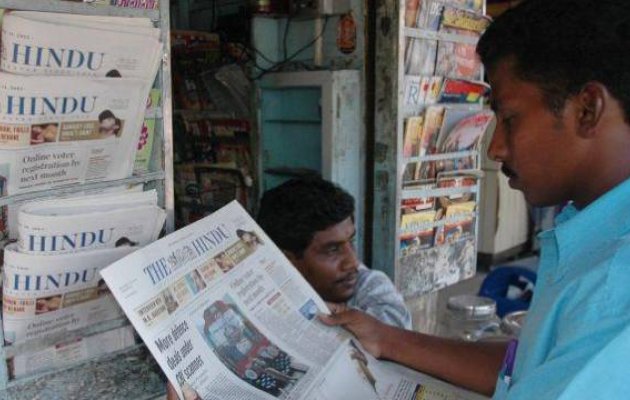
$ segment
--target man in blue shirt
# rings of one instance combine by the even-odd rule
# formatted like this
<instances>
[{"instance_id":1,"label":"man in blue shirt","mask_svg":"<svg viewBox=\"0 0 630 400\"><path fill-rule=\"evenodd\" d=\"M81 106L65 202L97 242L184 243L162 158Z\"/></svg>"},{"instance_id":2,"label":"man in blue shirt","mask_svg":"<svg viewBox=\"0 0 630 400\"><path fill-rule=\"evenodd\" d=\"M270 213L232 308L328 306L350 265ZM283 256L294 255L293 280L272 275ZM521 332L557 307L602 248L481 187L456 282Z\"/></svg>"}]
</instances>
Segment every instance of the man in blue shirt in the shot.
<instances>
[{"instance_id":1,"label":"man in blue shirt","mask_svg":"<svg viewBox=\"0 0 630 400\"><path fill-rule=\"evenodd\" d=\"M378 357L392 360L452 382L503 399L620 399L630 397L630 380L627 376L627 361L630 357L630 225L630 56L630 0L525 0L495 20L481 38L477 50L487 70L492 90L492 106L497 115L497 127L488 151L490 157L500 162L511 186L522 191L529 202L540 207L572 202L558 218L556 228L541 235L542 252L535 295L515 354L513 345L497 343L461 343L388 327L356 311L337 305L332 316L322 318L326 323L344 326L355 334L368 350Z\"/></svg>"}]
</instances>

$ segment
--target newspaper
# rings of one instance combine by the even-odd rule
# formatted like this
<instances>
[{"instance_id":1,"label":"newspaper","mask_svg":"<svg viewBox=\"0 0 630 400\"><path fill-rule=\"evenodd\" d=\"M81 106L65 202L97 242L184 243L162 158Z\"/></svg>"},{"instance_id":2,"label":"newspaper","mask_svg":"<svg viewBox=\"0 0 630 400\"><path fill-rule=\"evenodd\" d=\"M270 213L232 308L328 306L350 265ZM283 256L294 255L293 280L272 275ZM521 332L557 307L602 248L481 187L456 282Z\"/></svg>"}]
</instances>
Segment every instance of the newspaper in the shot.
<instances>
[{"instance_id":1,"label":"newspaper","mask_svg":"<svg viewBox=\"0 0 630 400\"><path fill-rule=\"evenodd\" d=\"M0 238L4 239L8 239L12 241L17 241L19 236L18 231L18 215L21 207L31 202L52 199L58 200L62 199L100 194L109 194L127 192L139 192L143 191L143 184L131 184L129 185L122 185L108 186L103 188L84 190L80 190L75 192L59 194L45 194L36 200L17 201L5 206L1 207L1 220L3 225L0 231Z\"/></svg>"},{"instance_id":2,"label":"newspaper","mask_svg":"<svg viewBox=\"0 0 630 400\"><path fill-rule=\"evenodd\" d=\"M5 16L2 31L0 66L2 71L25 75L56 75L98 77L119 77L140 79L152 83L157 73L161 55L161 44L159 40L160 30L153 27L149 19L130 22L133 18L88 16L21 11L9 13Z\"/></svg>"},{"instance_id":3,"label":"newspaper","mask_svg":"<svg viewBox=\"0 0 630 400\"><path fill-rule=\"evenodd\" d=\"M183 399L225 400L260 399L410 399L417 387L402 374L391 374L389 366L372 358L350 339L348 333L338 328L326 327L319 322L315 315L329 312L324 302L236 201L210 215L120 260L100 272L135 328ZM438 399L474 398L455 388L442 385L431 386L443 397L423 397Z\"/></svg>"},{"instance_id":4,"label":"newspaper","mask_svg":"<svg viewBox=\"0 0 630 400\"><path fill-rule=\"evenodd\" d=\"M35 351L18 354L7 359L9 379L15 379L52 369L57 369L90 359L94 358L133 346L135 342L134 332L132 326L125 326L96 334L91 336L74 338Z\"/></svg>"},{"instance_id":5,"label":"newspaper","mask_svg":"<svg viewBox=\"0 0 630 400\"><path fill-rule=\"evenodd\" d=\"M58 199L31 202L21 207L18 216L18 250L23 253L47 255L73 253L103 248L113 248L123 246L142 247L156 240L163 227L167 213L157 205L157 191L151 190L146 192L113 194L99 194L62 200Z\"/></svg>"},{"instance_id":6,"label":"newspaper","mask_svg":"<svg viewBox=\"0 0 630 400\"><path fill-rule=\"evenodd\" d=\"M141 80L131 79L19 76L0 72L0 180L5 180L7 189L4 194L13 195L19 193L91 181L114 180L128 177L132 173L133 164L141 129L146 98L149 92L147 84Z\"/></svg>"},{"instance_id":7,"label":"newspaper","mask_svg":"<svg viewBox=\"0 0 630 400\"><path fill-rule=\"evenodd\" d=\"M123 314L100 277L99 270L131 252L135 249L127 246L123 247L70 254L47 256L19 253L16 244L9 244L4 250L3 283L3 323L5 344L13 344L78 329L104 321L120 318Z\"/></svg>"}]
</instances>

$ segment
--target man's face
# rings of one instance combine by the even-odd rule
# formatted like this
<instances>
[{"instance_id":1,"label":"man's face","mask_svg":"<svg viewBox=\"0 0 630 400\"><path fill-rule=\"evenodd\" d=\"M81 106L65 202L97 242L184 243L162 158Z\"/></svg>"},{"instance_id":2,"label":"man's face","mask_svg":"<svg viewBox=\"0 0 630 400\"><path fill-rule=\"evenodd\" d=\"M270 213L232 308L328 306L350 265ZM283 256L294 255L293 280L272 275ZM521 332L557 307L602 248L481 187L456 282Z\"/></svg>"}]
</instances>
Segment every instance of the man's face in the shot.
<instances>
[{"instance_id":1,"label":"man's face","mask_svg":"<svg viewBox=\"0 0 630 400\"><path fill-rule=\"evenodd\" d=\"M550 110L544 100L542 90L536 85L517 78L513 72L512 63L509 59L501 62L489 74L492 91L492 105L497 115L497 126L488 150L489 157L501 163L503 172L509 179L510 186L523 192L528 202L537 206L556 205L574 199L574 194L579 193L580 182L589 166L581 165L585 159L586 141L580 140L578 133L576 109L569 98L558 115Z\"/></svg>"},{"instance_id":2,"label":"man's face","mask_svg":"<svg viewBox=\"0 0 630 400\"><path fill-rule=\"evenodd\" d=\"M353 220L349 217L343 221L324 230L316 232L311 242L304 252L301 259L289 254L290 260L325 301L336 302L346 302L354 293L356 284L359 262L356 256L353 241L356 232Z\"/></svg>"}]
</instances>

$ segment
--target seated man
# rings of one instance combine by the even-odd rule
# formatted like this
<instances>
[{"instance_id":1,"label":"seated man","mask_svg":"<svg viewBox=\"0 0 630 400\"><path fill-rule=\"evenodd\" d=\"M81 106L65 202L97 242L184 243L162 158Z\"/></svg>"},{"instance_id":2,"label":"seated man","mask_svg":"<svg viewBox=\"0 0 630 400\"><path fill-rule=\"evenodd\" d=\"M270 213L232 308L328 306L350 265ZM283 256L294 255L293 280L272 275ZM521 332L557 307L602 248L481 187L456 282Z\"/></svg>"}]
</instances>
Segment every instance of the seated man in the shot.
<instances>
[{"instance_id":1,"label":"seated man","mask_svg":"<svg viewBox=\"0 0 630 400\"><path fill-rule=\"evenodd\" d=\"M294 179L264 193L258 216L258 222L263 229L325 301L337 303L346 303L347 306L361 310L390 325L405 328L411 328L411 318L401 296L387 276L382 272L369 269L358 260L353 244L355 234L354 217L354 199L350 194L332 183L317 177L310 177L301 179Z\"/></svg>"}]
</instances>

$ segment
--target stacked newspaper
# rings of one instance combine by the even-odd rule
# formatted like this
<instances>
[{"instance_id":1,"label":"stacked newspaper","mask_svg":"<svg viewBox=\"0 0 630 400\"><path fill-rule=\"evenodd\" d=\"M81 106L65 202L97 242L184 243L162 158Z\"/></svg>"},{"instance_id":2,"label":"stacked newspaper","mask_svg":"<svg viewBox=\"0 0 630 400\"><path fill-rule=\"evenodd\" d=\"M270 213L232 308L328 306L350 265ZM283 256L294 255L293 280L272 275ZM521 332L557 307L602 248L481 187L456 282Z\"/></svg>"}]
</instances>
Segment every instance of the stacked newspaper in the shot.
<instances>
[{"instance_id":1,"label":"stacked newspaper","mask_svg":"<svg viewBox=\"0 0 630 400\"><path fill-rule=\"evenodd\" d=\"M307 399L330 400L342 398L351 400L424 398L431 399L475 399L479 397L417 373L372 358L341 329L328 327L320 323L315 315L328 312L325 303L238 203L234 201L213 214L166 237L116 262L100 272L122 308L182 398L211 400L270 399Z\"/></svg>"},{"instance_id":2,"label":"stacked newspaper","mask_svg":"<svg viewBox=\"0 0 630 400\"><path fill-rule=\"evenodd\" d=\"M159 30L154 27L149 19L74 15L20 11L6 13L3 20L0 57L0 178L5 184L4 196L84 182L122 179L131 175L142 128L147 99L160 62Z\"/></svg>"},{"instance_id":3,"label":"stacked newspaper","mask_svg":"<svg viewBox=\"0 0 630 400\"><path fill-rule=\"evenodd\" d=\"M78 198L47 200L28 203L21 207L18 216L18 241L4 248L3 289L3 323L5 342L10 344L50 337L121 317L122 313L111 296L99 273L102 268L156 239L165 221L165 212L157 206L157 191L134 193L100 194Z\"/></svg>"}]
</instances>

